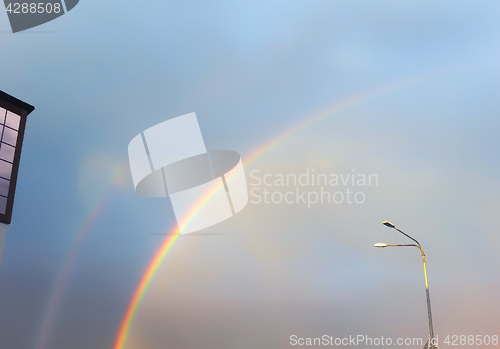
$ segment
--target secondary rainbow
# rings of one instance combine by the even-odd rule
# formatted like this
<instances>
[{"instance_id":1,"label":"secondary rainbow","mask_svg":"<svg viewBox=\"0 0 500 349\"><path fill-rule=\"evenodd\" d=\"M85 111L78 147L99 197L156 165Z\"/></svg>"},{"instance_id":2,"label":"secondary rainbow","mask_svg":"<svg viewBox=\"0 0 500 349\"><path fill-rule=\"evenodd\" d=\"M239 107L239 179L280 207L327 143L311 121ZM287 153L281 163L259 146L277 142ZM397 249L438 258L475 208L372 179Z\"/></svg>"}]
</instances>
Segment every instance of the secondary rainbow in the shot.
<instances>
[{"instance_id":1,"label":"secondary rainbow","mask_svg":"<svg viewBox=\"0 0 500 349\"><path fill-rule=\"evenodd\" d=\"M114 188L123 184L128 164L124 166L116 166L110 174L110 186L96 198L89 207L78 227L73 235L71 245L58 271L55 281L49 294L49 298L43 314L41 325L38 332L35 344L35 349L47 349L53 326L67 285L70 278L71 271L77 259L77 257L85 238L91 230L97 220L103 213L112 193Z\"/></svg>"}]
</instances>

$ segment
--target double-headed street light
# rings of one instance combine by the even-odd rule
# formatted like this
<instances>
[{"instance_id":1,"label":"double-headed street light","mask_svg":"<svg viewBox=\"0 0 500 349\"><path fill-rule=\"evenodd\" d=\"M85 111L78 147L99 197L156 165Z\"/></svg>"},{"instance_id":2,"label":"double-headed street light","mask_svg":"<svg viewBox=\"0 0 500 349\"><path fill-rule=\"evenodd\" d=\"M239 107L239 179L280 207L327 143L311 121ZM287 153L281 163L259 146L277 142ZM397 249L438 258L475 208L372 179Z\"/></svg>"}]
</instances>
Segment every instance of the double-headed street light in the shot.
<instances>
[{"instance_id":1,"label":"double-headed street light","mask_svg":"<svg viewBox=\"0 0 500 349\"><path fill-rule=\"evenodd\" d=\"M399 229L391 222L386 221L382 223L388 227L392 228L396 230L407 237L415 242L415 244L394 244L376 243L373 247L385 248L383 247L404 246L410 246L419 248L421 252L423 260L424 271L426 291L427 304L429 327L429 338L424 348L437 348L439 349L437 345L434 345L434 333L432 321L431 307L429 291L427 273L426 268L425 255L421 245L418 241L410 236Z\"/></svg>"}]
</instances>

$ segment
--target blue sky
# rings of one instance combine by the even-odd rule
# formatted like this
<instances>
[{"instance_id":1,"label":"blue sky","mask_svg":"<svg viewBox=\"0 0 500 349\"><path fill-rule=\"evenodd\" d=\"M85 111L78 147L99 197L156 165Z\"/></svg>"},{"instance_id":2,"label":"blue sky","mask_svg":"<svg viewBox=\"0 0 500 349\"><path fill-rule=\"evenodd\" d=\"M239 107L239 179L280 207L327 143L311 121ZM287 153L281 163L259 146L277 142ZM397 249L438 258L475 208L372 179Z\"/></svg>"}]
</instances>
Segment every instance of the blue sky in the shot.
<instances>
[{"instance_id":1,"label":"blue sky","mask_svg":"<svg viewBox=\"0 0 500 349\"><path fill-rule=\"evenodd\" d=\"M307 337L328 334L340 337L361 334L396 337L425 337L427 330L422 270L418 250L372 248L375 242L400 243L406 240L379 224L389 219L421 241L427 253L435 328L441 339L448 334L498 334L499 257L496 251L500 186L499 145L499 6L495 1L268 1L264 2L192 1L101 2L82 0L70 13L44 25L12 35L6 14L0 12L0 89L37 107L28 119L13 216L0 275L0 348L40 348L39 337L51 290L88 212L105 196L106 201L79 245L48 334L47 348L111 348L127 305L145 267L175 220L169 201L137 196L127 169L127 144L135 135L161 121L195 111L208 149L231 149L246 157L293 125L336 103L394 82L420 78L418 82L380 94L332 115L287 138L247 168L265 173L304 173L308 168L327 173L377 173L381 184L366 189L366 202L361 205L279 205L249 204L239 215L206 231L224 234L181 238L163 264L140 307L125 348L287 348L291 334Z\"/></svg>"}]
</instances>

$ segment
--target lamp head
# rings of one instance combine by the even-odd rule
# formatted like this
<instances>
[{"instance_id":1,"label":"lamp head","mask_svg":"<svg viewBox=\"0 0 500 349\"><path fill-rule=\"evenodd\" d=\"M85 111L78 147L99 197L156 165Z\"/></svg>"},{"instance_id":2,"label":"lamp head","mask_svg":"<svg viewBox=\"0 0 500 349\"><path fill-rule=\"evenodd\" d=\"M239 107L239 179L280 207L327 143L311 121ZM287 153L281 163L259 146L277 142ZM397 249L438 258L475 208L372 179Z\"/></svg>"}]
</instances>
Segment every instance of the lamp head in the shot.
<instances>
[{"instance_id":1,"label":"lamp head","mask_svg":"<svg viewBox=\"0 0 500 349\"><path fill-rule=\"evenodd\" d=\"M376 247L387 247L388 245L384 243L377 243L373 246Z\"/></svg>"},{"instance_id":2,"label":"lamp head","mask_svg":"<svg viewBox=\"0 0 500 349\"><path fill-rule=\"evenodd\" d=\"M383 224L388 227L393 228L395 228L395 225L392 223L388 221L384 221Z\"/></svg>"}]
</instances>

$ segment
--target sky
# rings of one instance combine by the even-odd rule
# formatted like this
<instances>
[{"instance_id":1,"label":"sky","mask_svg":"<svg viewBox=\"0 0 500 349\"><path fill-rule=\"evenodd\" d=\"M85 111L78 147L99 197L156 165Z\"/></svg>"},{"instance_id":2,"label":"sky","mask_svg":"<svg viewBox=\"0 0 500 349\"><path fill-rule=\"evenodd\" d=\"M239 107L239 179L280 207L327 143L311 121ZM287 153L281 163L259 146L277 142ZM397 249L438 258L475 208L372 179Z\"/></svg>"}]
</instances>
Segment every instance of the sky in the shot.
<instances>
[{"instance_id":1,"label":"sky","mask_svg":"<svg viewBox=\"0 0 500 349\"><path fill-rule=\"evenodd\" d=\"M330 175L376 174L378 185L323 187L330 192L350 190L363 192L363 203L266 203L251 195L249 204L233 218L192 235L179 237L155 274L135 314L123 349L190 348L290 348L290 336L307 337L329 336L427 337L428 331L423 269L419 250L412 248L374 249L373 243L409 243L404 236L380 224L387 219L421 242L426 254L434 325L441 349L447 335L500 335L498 220L500 185L499 139L500 5L495 1L194 1L82 1L68 14L35 28L13 34L5 12L0 12L0 89L36 107L28 118L14 206L0 273L0 347L36 349L113 349L126 311L143 273L176 221L169 199L142 197L135 192L128 164L127 144L140 132L165 120L195 111L207 149L236 150L245 162L267 143L279 140L245 167L248 187L254 194L269 190L277 198L289 191L321 192L320 186L283 186L256 184L264 175L318 173Z\"/></svg>"}]
</instances>

